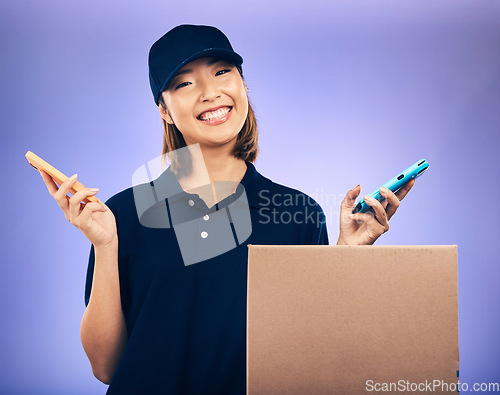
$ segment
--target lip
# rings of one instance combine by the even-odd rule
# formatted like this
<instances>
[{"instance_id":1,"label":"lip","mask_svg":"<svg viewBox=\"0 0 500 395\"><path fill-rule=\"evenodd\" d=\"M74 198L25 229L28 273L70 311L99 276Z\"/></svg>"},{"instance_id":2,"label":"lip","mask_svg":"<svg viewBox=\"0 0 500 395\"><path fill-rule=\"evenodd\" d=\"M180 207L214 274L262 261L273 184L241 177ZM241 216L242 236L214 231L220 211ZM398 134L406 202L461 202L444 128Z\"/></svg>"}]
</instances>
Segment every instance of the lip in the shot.
<instances>
[{"instance_id":1,"label":"lip","mask_svg":"<svg viewBox=\"0 0 500 395\"><path fill-rule=\"evenodd\" d=\"M221 106L210 108L203 111L198 115L197 120L207 125L216 125L221 124L227 121L231 116L233 108L233 106L225 105L221 105ZM218 119L210 120L202 120L198 117L202 114L206 112L216 111L217 110L225 107L229 107L230 111L223 117Z\"/></svg>"}]
</instances>

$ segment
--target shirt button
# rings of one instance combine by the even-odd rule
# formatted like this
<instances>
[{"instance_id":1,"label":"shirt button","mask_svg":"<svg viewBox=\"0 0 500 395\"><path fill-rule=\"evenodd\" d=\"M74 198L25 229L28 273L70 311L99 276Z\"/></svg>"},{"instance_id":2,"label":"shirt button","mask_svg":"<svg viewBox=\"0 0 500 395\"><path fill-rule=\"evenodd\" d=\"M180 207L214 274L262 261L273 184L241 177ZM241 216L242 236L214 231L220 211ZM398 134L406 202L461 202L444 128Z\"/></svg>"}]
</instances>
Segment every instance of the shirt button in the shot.
<instances>
[{"instance_id":1,"label":"shirt button","mask_svg":"<svg viewBox=\"0 0 500 395\"><path fill-rule=\"evenodd\" d=\"M189 206L194 206L194 201L190 199L188 202Z\"/></svg>"},{"instance_id":2,"label":"shirt button","mask_svg":"<svg viewBox=\"0 0 500 395\"><path fill-rule=\"evenodd\" d=\"M203 219L206 221L210 220L209 219L209 215L204 215Z\"/></svg>"},{"instance_id":3,"label":"shirt button","mask_svg":"<svg viewBox=\"0 0 500 395\"><path fill-rule=\"evenodd\" d=\"M204 232L201 232L201 237L203 238L207 238L208 237L208 233L206 231L202 231Z\"/></svg>"}]
</instances>

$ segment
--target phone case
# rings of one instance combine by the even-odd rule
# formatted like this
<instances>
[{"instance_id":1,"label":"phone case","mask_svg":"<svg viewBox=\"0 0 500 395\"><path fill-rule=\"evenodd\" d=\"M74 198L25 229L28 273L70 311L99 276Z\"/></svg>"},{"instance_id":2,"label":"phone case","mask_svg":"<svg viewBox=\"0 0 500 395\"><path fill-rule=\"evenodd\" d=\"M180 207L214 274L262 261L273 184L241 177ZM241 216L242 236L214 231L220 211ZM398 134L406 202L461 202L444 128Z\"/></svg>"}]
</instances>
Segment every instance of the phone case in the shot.
<instances>
[{"instance_id":1,"label":"phone case","mask_svg":"<svg viewBox=\"0 0 500 395\"><path fill-rule=\"evenodd\" d=\"M33 167L37 170L42 169L51 176L57 184L61 185L65 181L69 178L61 172L51 165L32 152L28 151L25 156L32 167ZM70 188L70 193L74 195L76 192L81 190L86 187L77 180L71 189ZM100 202L100 200L94 196L88 196L82 201L87 202Z\"/></svg>"},{"instance_id":2,"label":"phone case","mask_svg":"<svg viewBox=\"0 0 500 395\"><path fill-rule=\"evenodd\" d=\"M416 179L425 172L428 168L430 164L425 159L421 159L387 182L380 187L385 187L395 193L405 184L412 179ZM363 213L373 209L362 199L354 208L352 212L354 214L359 212ZM381 202L385 199L380 193L380 188L368 195L374 198Z\"/></svg>"}]
</instances>

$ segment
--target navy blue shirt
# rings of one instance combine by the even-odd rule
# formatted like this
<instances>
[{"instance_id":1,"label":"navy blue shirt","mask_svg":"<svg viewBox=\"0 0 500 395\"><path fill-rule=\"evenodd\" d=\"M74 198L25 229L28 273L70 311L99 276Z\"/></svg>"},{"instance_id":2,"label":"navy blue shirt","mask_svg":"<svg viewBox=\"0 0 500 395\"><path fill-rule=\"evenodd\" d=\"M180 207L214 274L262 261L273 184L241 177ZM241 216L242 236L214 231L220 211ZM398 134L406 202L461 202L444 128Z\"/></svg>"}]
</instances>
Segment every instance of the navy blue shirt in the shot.
<instances>
[{"instance_id":1,"label":"navy blue shirt","mask_svg":"<svg viewBox=\"0 0 500 395\"><path fill-rule=\"evenodd\" d=\"M320 206L310 197L294 189L277 184L258 173L252 163L247 162L247 170L241 182L247 197L251 221L251 234L244 242L217 256L189 265L184 263L174 228L154 228L143 226L138 217L132 186L105 201L115 216L119 241L118 260L122 309L125 317L128 334L127 344L108 389L109 394L246 394L246 321L248 244L261 245L315 245L328 244L325 216ZM181 192L182 198L211 215L216 208L221 210L235 199L230 196L209 209L198 195ZM89 300L92 283L95 255L91 245L85 292L85 305ZM170 176L171 172L168 168L160 177Z\"/></svg>"}]
</instances>

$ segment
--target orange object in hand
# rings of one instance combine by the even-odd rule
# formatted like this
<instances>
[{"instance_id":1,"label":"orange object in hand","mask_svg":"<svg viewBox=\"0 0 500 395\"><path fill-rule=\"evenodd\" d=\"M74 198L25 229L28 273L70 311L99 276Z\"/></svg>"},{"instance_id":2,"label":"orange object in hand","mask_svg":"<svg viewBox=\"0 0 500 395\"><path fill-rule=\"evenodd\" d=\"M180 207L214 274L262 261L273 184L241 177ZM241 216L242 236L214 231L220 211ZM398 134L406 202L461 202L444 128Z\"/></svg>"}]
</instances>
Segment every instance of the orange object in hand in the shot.
<instances>
[{"instance_id":1,"label":"orange object in hand","mask_svg":"<svg viewBox=\"0 0 500 395\"><path fill-rule=\"evenodd\" d=\"M64 182L69 178L64 174L48 163L32 152L28 151L25 156L32 167L39 171L42 170L51 176L56 183L60 185ZM87 187L78 181L76 181L70 190L70 193L74 195L77 192ZM100 202L95 196L88 196L83 200L85 203L92 202Z\"/></svg>"}]
</instances>

